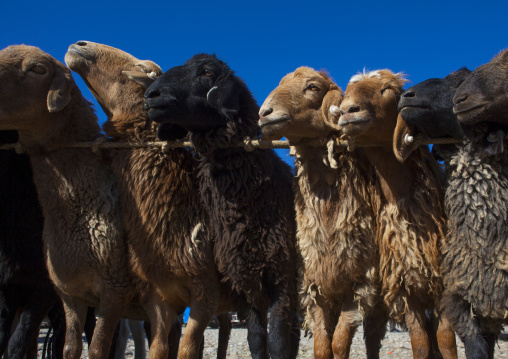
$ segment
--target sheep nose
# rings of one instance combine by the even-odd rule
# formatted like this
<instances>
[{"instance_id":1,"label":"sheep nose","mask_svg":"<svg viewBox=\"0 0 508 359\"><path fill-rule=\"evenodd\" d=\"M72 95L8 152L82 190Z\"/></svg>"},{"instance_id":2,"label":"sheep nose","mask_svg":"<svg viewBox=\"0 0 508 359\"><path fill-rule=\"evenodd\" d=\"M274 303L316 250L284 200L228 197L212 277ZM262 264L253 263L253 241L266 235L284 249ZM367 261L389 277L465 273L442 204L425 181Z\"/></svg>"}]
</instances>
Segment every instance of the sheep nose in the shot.
<instances>
[{"instance_id":1,"label":"sheep nose","mask_svg":"<svg viewBox=\"0 0 508 359\"><path fill-rule=\"evenodd\" d=\"M77 40L76 45L81 46L86 46L87 44L87 42L85 41L78 41Z\"/></svg>"},{"instance_id":2,"label":"sheep nose","mask_svg":"<svg viewBox=\"0 0 508 359\"><path fill-rule=\"evenodd\" d=\"M416 96L416 93L415 92L411 90L408 90L404 92L402 96L406 98L411 98Z\"/></svg>"},{"instance_id":3,"label":"sheep nose","mask_svg":"<svg viewBox=\"0 0 508 359\"><path fill-rule=\"evenodd\" d=\"M267 108L265 109L261 109L261 117L263 117L267 116L273 112L273 108Z\"/></svg>"},{"instance_id":4,"label":"sheep nose","mask_svg":"<svg viewBox=\"0 0 508 359\"><path fill-rule=\"evenodd\" d=\"M348 107L346 113L352 113L359 112L360 110L360 106L356 105L352 105Z\"/></svg>"},{"instance_id":5,"label":"sheep nose","mask_svg":"<svg viewBox=\"0 0 508 359\"><path fill-rule=\"evenodd\" d=\"M145 93L145 97L146 99L151 98L155 98L160 96L160 91L157 89L154 89L150 90Z\"/></svg>"},{"instance_id":6,"label":"sheep nose","mask_svg":"<svg viewBox=\"0 0 508 359\"><path fill-rule=\"evenodd\" d=\"M468 96L468 94L463 94L458 97L454 98L454 104L458 104L467 100Z\"/></svg>"}]
</instances>

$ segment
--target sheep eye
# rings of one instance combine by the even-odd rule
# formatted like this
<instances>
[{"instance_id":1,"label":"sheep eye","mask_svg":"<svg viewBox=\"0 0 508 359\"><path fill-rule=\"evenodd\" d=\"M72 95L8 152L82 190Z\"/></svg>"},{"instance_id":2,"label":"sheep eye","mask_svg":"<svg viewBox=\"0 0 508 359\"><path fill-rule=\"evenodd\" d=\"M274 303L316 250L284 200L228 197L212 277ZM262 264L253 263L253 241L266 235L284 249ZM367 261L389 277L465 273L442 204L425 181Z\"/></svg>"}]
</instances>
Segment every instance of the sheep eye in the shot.
<instances>
[{"instance_id":1,"label":"sheep eye","mask_svg":"<svg viewBox=\"0 0 508 359\"><path fill-rule=\"evenodd\" d=\"M37 74L42 75L46 74L47 71L45 67L41 65L34 65L34 66L30 68L30 72L31 71Z\"/></svg>"},{"instance_id":2,"label":"sheep eye","mask_svg":"<svg viewBox=\"0 0 508 359\"><path fill-rule=\"evenodd\" d=\"M206 68L203 72L204 75L208 77L209 77L213 76L213 72L209 71L211 70L206 70Z\"/></svg>"},{"instance_id":3,"label":"sheep eye","mask_svg":"<svg viewBox=\"0 0 508 359\"><path fill-rule=\"evenodd\" d=\"M315 92L319 91L319 89L316 85L312 84L311 84L305 89L310 90Z\"/></svg>"}]
</instances>

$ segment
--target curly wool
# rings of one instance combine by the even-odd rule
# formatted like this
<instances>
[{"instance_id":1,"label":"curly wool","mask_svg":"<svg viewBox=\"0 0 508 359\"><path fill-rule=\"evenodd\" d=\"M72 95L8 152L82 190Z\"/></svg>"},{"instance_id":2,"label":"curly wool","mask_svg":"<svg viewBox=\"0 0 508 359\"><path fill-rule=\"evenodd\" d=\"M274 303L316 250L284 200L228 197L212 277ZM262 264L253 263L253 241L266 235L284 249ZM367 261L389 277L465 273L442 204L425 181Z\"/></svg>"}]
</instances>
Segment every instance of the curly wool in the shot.
<instances>
[{"instance_id":1,"label":"curly wool","mask_svg":"<svg viewBox=\"0 0 508 359\"><path fill-rule=\"evenodd\" d=\"M441 292L440 255L440 247L445 236L445 225L443 201L441 188L433 161L426 159L428 152L424 150L418 150L407 162L407 166L413 166L416 174L412 187L412 199L405 198L398 201L397 205L385 203L380 205L378 209L378 239L380 251L380 274L382 282L382 290L386 304L391 308L391 317L399 322L403 321L409 294L416 294L425 307L432 309L435 302L434 298L438 298Z\"/></svg>"},{"instance_id":2,"label":"curly wool","mask_svg":"<svg viewBox=\"0 0 508 359\"><path fill-rule=\"evenodd\" d=\"M347 152L333 155L338 169L331 169L327 163L327 152L316 153L316 149L302 148L296 147L296 158L297 180L295 184L295 203L298 227L297 238L303 261L299 274L301 308L306 312L305 324L306 330L312 330L316 324L313 311L317 300L324 307L332 317L338 318L340 311L340 302L345 293L353 290L361 318L374 307L378 293L377 263L378 263L373 211L371 204L372 175L368 170L368 163ZM335 326L336 321L331 320L330 324ZM333 332L333 328L327 328L328 332Z\"/></svg>"},{"instance_id":3,"label":"curly wool","mask_svg":"<svg viewBox=\"0 0 508 359\"><path fill-rule=\"evenodd\" d=\"M255 150L249 153L242 149L229 147L231 143L240 141L246 136L255 136L258 130L255 119L244 118L240 127L236 121L228 121L225 127L199 134L195 133L190 136L199 156L198 175L201 197L210 216L210 228L216 237L214 253L218 269L235 294L245 298L249 303L257 308L268 308L271 293L276 289L284 288L288 304L296 300L296 287L294 287L296 272L295 230L292 185L292 174L290 168L280 160L273 150Z\"/></svg>"},{"instance_id":4,"label":"curly wool","mask_svg":"<svg viewBox=\"0 0 508 359\"><path fill-rule=\"evenodd\" d=\"M500 332L502 323L506 323L508 316L508 205L506 201L508 197L508 155L507 151L491 156L484 155L482 144L486 131L485 126L478 126L471 134L465 144L457 146L457 151L450 159L447 167L448 183L445 196L446 209L449 215L448 223L449 229L448 240L443 247L443 275L446 297L459 297L469 303L471 316L481 316L480 326L490 332ZM455 323L456 330L463 336L471 336L474 330L459 323ZM453 305L448 305L447 309L452 317L459 318L460 314Z\"/></svg>"},{"instance_id":5,"label":"curly wool","mask_svg":"<svg viewBox=\"0 0 508 359\"><path fill-rule=\"evenodd\" d=\"M208 219L204 210L196 203L200 202L196 178L194 172L196 162L190 152L182 149L177 149L165 152L158 148L144 149L118 150L111 151L112 167L118 179L122 205L124 209L124 223L130 239L131 261L137 274L149 281L164 287L169 278L213 276L214 272L209 269L214 267L213 258L211 253L212 245L206 226ZM151 141L156 138L156 126L147 119L139 118L137 126L132 125L137 121L130 120L131 128L127 131L117 131L119 136L135 141ZM115 118L115 124L123 121ZM211 283L215 281L209 278Z\"/></svg>"}]
</instances>

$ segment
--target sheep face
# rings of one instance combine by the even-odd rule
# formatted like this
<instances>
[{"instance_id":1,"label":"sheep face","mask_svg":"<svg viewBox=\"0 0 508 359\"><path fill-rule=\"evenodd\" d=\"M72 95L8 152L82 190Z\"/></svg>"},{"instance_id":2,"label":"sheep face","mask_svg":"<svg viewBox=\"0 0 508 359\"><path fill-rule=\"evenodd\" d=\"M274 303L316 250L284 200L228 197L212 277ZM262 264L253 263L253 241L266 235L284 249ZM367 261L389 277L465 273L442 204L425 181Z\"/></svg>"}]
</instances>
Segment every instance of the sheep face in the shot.
<instances>
[{"instance_id":1,"label":"sheep face","mask_svg":"<svg viewBox=\"0 0 508 359\"><path fill-rule=\"evenodd\" d=\"M219 60L213 55L201 54L194 56L183 65L175 67L167 71L152 84L145 93L146 105L150 119L156 122L165 123L170 123L182 126L192 132L203 132L225 126L226 122L233 119L239 114L241 101L240 96L246 93L250 93L243 81L234 75L233 71L223 62Z\"/></svg>"},{"instance_id":2,"label":"sheep face","mask_svg":"<svg viewBox=\"0 0 508 359\"><path fill-rule=\"evenodd\" d=\"M464 135L453 111L453 97L457 89L472 72L465 68L456 71L441 79L430 79L413 86L404 92L400 98L398 106L399 114L394 136L394 152L397 158L402 162L419 146L413 141L411 142L407 140L408 135L413 137L420 136L427 138L444 138L449 137L462 139Z\"/></svg>"},{"instance_id":3,"label":"sheep face","mask_svg":"<svg viewBox=\"0 0 508 359\"><path fill-rule=\"evenodd\" d=\"M478 67L471 74L457 90L453 99L454 105L454 111L460 123L469 125L481 122L489 122L501 124L504 128L508 127L508 50L505 50L495 57L488 63Z\"/></svg>"},{"instance_id":4,"label":"sheep face","mask_svg":"<svg viewBox=\"0 0 508 359\"><path fill-rule=\"evenodd\" d=\"M63 110L71 100L71 90L75 85L69 70L62 64L36 47L20 45L5 48L0 53L0 129L18 130L26 134L25 138L39 138L55 126L53 113Z\"/></svg>"},{"instance_id":5,"label":"sheep face","mask_svg":"<svg viewBox=\"0 0 508 359\"><path fill-rule=\"evenodd\" d=\"M372 72L353 76L348 85L345 93L345 97L340 106L340 117L338 123L343 133L347 136L356 138L359 144L371 145L392 146L392 139L397 117L397 107L398 101L402 92L402 87L405 81L401 74L395 74L388 70L378 70Z\"/></svg>"},{"instance_id":6,"label":"sheep face","mask_svg":"<svg viewBox=\"0 0 508 359\"><path fill-rule=\"evenodd\" d=\"M259 125L262 129L262 138L270 140L279 139L283 137L294 143L304 138L319 138L324 137L335 128L328 127L326 123L333 123L330 105L339 106L343 96L341 89L323 72L319 72L307 67L300 67L296 71L285 76L281 81L278 87L271 92L260 109L259 116Z\"/></svg>"},{"instance_id":7,"label":"sheep face","mask_svg":"<svg viewBox=\"0 0 508 359\"><path fill-rule=\"evenodd\" d=\"M65 61L69 68L81 76L109 118L116 114L129 113L132 108L133 104L141 103L144 91L162 72L161 68L152 61L140 60L121 50L109 46L88 41L79 41L74 44L70 45L65 56Z\"/></svg>"}]
</instances>

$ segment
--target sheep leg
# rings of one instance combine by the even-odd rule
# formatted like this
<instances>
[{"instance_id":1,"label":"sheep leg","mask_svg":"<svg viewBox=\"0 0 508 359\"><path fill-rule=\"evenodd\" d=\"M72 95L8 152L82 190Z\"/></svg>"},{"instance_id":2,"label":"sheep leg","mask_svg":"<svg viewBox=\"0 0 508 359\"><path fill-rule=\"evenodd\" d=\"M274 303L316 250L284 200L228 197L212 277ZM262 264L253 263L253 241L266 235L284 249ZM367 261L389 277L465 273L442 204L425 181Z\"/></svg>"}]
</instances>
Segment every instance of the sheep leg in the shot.
<instances>
[{"instance_id":1,"label":"sheep leg","mask_svg":"<svg viewBox=\"0 0 508 359\"><path fill-rule=\"evenodd\" d=\"M197 359L200 354L200 349L203 338L204 332L212 316L212 311L209 306L194 298L191 301L189 318L179 349L179 358L184 359Z\"/></svg>"},{"instance_id":2,"label":"sheep leg","mask_svg":"<svg viewBox=\"0 0 508 359\"><path fill-rule=\"evenodd\" d=\"M149 356L150 359L167 359L169 352L168 336L170 331L171 326L176 319L177 321L177 314L161 297L154 293L152 293L144 307L150 322L150 329L146 332L150 334L151 339L150 343Z\"/></svg>"},{"instance_id":3,"label":"sheep leg","mask_svg":"<svg viewBox=\"0 0 508 359\"><path fill-rule=\"evenodd\" d=\"M128 319L127 322L135 344L135 359L144 359L146 355L145 342L145 333L142 321Z\"/></svg>"},{"instance_id":4,"label":"sheep leg","mask_svg":"<svg viewBox=\"0 0 508 359\"><path fill-rule=\"evenodd\" d=\"M89 358L107 358L110 352L117 327L125 311L127 301L128 297L124 295L124 293L117 291L104 291L100 299L100 304L98 310L98 317L91 344L89 348Z\"/></svg>"},{"instance_id":5,"label":"sheep leg","mask_svg":"<svg viewBox=\"0 0 508 359\"><path fill-rule=\"evenodd\" d=\"M82 348L82 335L88 308L86 304L80 300L67 295L60 294L63 303L66 321L66 332L64 352L64 359L80 359Z\"/></svg>"},{"instance_id":6,"label":"sheep leg","mask_svg":"<svg viewBox=\"0 0 508 359\"><path fill-rule=\"evenodd\" d=\"M289 358L292 359L296 359L298 355L300 341L301 327L297 311L294 311L293 315L291 332L290 335L291 345L291 349Z\"/></svg>"},{"instance_id":7,"label":"sheep leg","mask_svg":"<svg viewBox=\"0 0 508 359\"><path fill-rule=\"evenodd\" d=\"M386 333L386 326L389 319L387 308L380 301L377 306L372 309L366 316L364 322L364 334L367 356L368 359L379 359L379 352L381 348L381 343Z\"/></svg>"},{"instance_id":8,"label":"sheep leg","mask_svg":"<svg viewBox=\"0 0 508 359\"><path fill-rule=\"evenodd\" d=\"M478 359L489 359L489 352L488 343L482 335L478 322L471 312L471 305L460 296L458 295L443 295L441 305L443 316L452 324L455 331L464 344L466 357L469 359L473 358Z\"/></svg>"},{"instance_id":9,"label":"sheep leg","mask_svg":"<svg viewBox=\"0 0 508 359\"><path fill-rule=\"evenodd\" d=\"M332 342L332 350L335 359L342 358L346 359L349 358L350 349L355 332L357 328L363 321L362 314L358 309L358 305L354 300L353 292L348 292L345 296L338 322L334 331Z\"/></svg>"},{"instance_id":10,"label":"sheep leg","mask_svg":"<svg viewBox=\"0 0 508 359\"><path fill-rule=\"evenodd\" d=\"M250 351L253 359L261 359L268 358L267 343L267 328L266 319L267 315L266 311L261 312L255 308L251 307L248 311L247 322L247 326L248 330L247 337L248 342Z\"/></svg>"},{"instance_id":11,"label":"sheep leg","mask_svg":"<svg viewBox=\"0 0 508 359\"><path fill-rule=\"evenodd\" d=\"M32 298L32 303L21 313L20 320L15 330L10 339L8 349L9 357L13 359L28 357L33 357L33 354L37 355L37 344L40 325L46 314L54 303L56 297L51 295L48 299L47 295L46 298ZM31 350L31 355L29 355L29 350Z\"/></svg>"},{"instance_id":12,"label":"sheep leg","mask_svg":"<svg viewBox=\"0 0 508 359\"><path fill-rule=\"evenodd\" d=\"M11 332L11 328L14 318L16 314L16 310L13 310L14 306L10 303L8 298L7 298L5 286L0 287L0 357L2 357L6 350L10 338Z\"/></svg>"},{"instance_id":13,"label":"sheep leg","mask_svg":"<svg viewBox=\"0 0 508 359\"><path fill-rule=\"evenodd\" d=\"M426 317L425 312L418 300L419 299L412 296L407 297L407 306L405 318L410 332L411 343L414 359L425 359L429 358L430 350L430 344L429 337L426 330Z\"/></svg>"},{"instance_id":14,"label":"sheep leg","mask_svg":"<svg viewBox=\"0 0 508 359\"><path fill-rule=\"evenodd\" d=\"M452 328L450 323L444 316L440 316L437 331L437 341L439 350L444 358L457 359L457 349L456 344L455 333Z\"/></svg>"},{"instance_id":15,"label":"sheep leg","mask_svg":"<svg viewBox=\"0 0 508 359\"><path fill-rule=\"evenodd\" d=\"M225 313L217 316L219 323L219 337L218 342L217 359L226 359L228 346L230 335L232 328L231 319L229 313Z\"/></svg>"},{"instance_id":16,"label":"sheep leg","mask_svg":"<svg viewBox=\"0 0 508 359\"><path fill-rule=\"evenodd\" d=\"M282 358L289 358L292 347L291 339L291 335L293 320L293 312L292 310L294 307L289 297L283 294L279 291L276 295L271 307L270 310L269 326L270 330L268 336L268 345L271 359Z\"/></svg>"},{"instance_id":17,"label":"sheep leg","mask_svg":"<svg viewBox=\"0 0 508 359\"><path fill-rule=\"evenodd\" d=\"M125 356L125 352L127 344L128 339L130 334L130 329L128 324L127 323L127 319L121 319L120 323L119 324L119 329L118 338L116 342L115 352L114 359L121 359Z\"/></svg>"},{"instance_id":18,"label":"sheep leg","mask_svg":"<svg viewBox=\"0 0 508 359\"><path fill-rule=\"evenodd\" d=\"M314 359L330 359L332 356L332 334L329 330L332 328L331 317L331 311L329 305L319 293L316 297L316 303L310 308L309 313L311 316L311 320L313 323L312 331L314 338Z\"/></svg>"}]
</instances>

